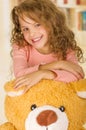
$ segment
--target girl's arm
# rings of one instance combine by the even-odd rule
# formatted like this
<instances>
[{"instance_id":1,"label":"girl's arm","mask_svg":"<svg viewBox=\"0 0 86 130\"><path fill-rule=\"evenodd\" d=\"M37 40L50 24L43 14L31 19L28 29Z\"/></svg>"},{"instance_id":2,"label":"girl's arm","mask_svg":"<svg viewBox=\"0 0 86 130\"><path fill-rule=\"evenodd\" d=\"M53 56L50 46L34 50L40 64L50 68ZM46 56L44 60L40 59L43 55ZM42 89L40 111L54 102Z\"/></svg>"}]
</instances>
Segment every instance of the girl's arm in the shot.
<instances>
[{"instance_id":1,"label":"girl's arm","mask_svg":"<svg viewBox=\"0 0 86 130\"><path fill-rule=\"evenodd\" d=\"M57 61L43 65L40 65L39 68L40 70L47 69L51 70L55 72L58 72L56 71L60 72L61 70L61 74L63 69L63 76L65 71L67 71L67 74L69 71L69 73L74 75L74 77L75 75L77 79L83 78L84 77L84 73L82 67L75 63L71 61L67 61L61 60L62 61ZM58 76L58 73L57 74Z\"/></svg>"},{"instance_id":2,"label":"girl's arm","mask_svg":"<svg viewBox=\"0 0 86 130\"><path fill-rule=\"evenodd\" d=\"M39 66L39 69L49 69L53 71L57 74L57 77L54 79L66 82L69 82L78 80L82 78L84 78L84 73L82 68L78 63L77 59L74 52L73 51L69 51L69 53L67 55L67 59L66 60L54 61L54 62L42 65Z\"/></svg>"},{"instance_id":3,"label":"girl's arm","mask_svg":"<svg viewBox=\"0 0 86 130\"><path fill-rule=\"evenodd\" d=\"M15 77L19 77L33 72L38 70L39 66L40 65L34 65L36 66L30 67L28 65L28 57L29 53L28 55L29 51L27 50L28 48L27 47L19 48L15 43L13 46L13 50L12 54L13 58L12 56L13 60L13 69Z\"/></svg>"},{"instance_id":4,"label":"girl's arm","mask_svg":"<svg viewBox=\"0 0 86 130\"><path fill-rule=\"evenodd\" d=\"M70 61L57 61L43 65L37 65L32 67L28 67L27 61L28 59L27 60L28 55L27 53L28 51L24 49L28 49L27 48L23 48L19 49L18 46L15 45L13 49L13 61L15 77L17 77L16 81L16 85L17 83L19 88L20 85L18 84L21 84L24 80L24 84L26 82L25 78L26 79L28 80L28 85L32 86L31 85L30 83L29 85L29 82L28 78L31 77L32 77L31 79L32 83L37 83L37 81L39 81L44 78L40 76L42 75L43 77L44 74L44 72L46 72L45 74L48 76L50 76L52 77L53 74L53 78L51 79L55 78L53 79L66 82L69 82L74 81L79 79L84 76L83 75L82 68L78 65L77 64L75 58L75 56L73 55L69 55L68 59L66 59ZM41 79L39 78L41 77L42 78ZM46 77L45 75L45 77L45 79ZM21 78L18 78L19 77Z\"/></svg>"}]
</instances>

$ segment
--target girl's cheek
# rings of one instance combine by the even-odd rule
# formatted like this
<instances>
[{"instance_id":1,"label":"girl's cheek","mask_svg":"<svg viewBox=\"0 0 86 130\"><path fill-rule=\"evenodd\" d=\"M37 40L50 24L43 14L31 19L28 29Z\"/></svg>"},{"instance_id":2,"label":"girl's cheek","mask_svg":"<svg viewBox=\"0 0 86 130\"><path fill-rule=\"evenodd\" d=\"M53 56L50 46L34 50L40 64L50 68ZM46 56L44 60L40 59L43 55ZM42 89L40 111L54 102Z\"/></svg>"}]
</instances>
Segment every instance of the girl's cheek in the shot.
<instances>
[{"instance_id":1,"label":"girl's cheek","mask_svg":"<svg viewBox=\"0 0 86 130\"><path fill-rule=\"evenodd\" d=\"M30 43L31 41L29 36L25 36L24 39L28 42Z\"/></svg>"},{"instance_id":2,"label":"girl's cheek","mask_svg":"<svg viewBox=\"0 0 86 130\"><path fill-rule=\"evenodd\" d=\"M26 39L30 39L29 34L24 34L24 38Z\"/></svg>"}]
</instances>

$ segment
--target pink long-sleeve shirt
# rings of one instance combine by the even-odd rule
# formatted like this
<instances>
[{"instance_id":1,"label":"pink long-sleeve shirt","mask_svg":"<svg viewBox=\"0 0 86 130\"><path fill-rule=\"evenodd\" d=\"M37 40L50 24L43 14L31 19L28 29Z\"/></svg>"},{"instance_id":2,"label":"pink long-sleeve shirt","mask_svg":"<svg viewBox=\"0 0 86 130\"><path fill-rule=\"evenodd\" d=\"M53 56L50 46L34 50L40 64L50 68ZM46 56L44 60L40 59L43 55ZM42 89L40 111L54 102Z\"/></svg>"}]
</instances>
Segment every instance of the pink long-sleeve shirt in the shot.
<instances>
[{"instance_id":1,"label":"pink long-sleeve shirt","mask_svg":"<svg viewBox=\"0 0 86 130\"><path fill-rule=\"evenodd\" d=\"M43 54L39 53L36 49L30 46L26 46L22 48L20 48L16 45L13 45L13 63L14 73L15 77L17 77L21 76L25 74L31 73L38 70L40 64L44 64L49 63L55 61L59 60L56 58L58 57L53 56L53 53L45 55L46 54ZM70 72L63 70L52 70L57 74L57 78L56 76L55 80L59 81L68 82L66 83L78 80L75 75L74 75ZM77 64L78 64L78 62L74 52L73 51L69 51L68 55L67 53L67 59L65 60L71 61Z\"/></svg>"}]
</instances>

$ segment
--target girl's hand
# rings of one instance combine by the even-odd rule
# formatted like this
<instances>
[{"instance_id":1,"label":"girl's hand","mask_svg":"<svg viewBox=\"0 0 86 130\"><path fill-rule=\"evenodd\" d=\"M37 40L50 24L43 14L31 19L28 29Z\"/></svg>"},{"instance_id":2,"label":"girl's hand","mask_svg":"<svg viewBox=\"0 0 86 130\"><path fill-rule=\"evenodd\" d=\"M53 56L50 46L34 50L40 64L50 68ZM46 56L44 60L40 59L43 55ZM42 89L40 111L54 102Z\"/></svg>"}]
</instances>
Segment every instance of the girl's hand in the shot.
<instances>
[{"instance_id":1,"label":"girl's hand","mask_svg":"<svg viewBox=\"0 0 86 130\"><path fill-rule=\"evenodd\" d=\"M13 88L17 89L25 85L26 86L27 86L25 90L24 89L24 94L29 88L30 90L30 86L31 87L40 81L40 80L45 79L51 79L55 78L55 75L52 71L48 70L41 70L34 72L30 74L27 74L23 76L19 77L15 80L15 87Z\"/></svg>"},{"instance_id":2,"label":"girl's hand","mask_svg":"<svg viewBox=\"0 0 86 130\"><path fill-rule=\"evenodd\" d=\"M42 65L39 66L39 70L47 69L51 70L54 69L61 70L65 70L70 72L74 74L77 78L78 79L84 78L84 73L82 67L77 64L74 63L70 61L66 61L62 60L61 61L57 61L50 63Z\"/></svg>"}]
</instances>

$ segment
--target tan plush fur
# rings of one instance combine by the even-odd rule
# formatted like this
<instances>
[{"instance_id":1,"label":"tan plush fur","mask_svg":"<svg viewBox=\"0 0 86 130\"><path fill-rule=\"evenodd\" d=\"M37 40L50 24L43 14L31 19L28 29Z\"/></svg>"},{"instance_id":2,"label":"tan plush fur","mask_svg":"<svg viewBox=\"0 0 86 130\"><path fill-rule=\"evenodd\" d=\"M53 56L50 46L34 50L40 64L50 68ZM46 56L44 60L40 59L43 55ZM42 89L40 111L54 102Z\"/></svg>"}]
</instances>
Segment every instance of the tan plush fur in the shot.
<instances>
[{"instance_id":1,"label":"tan plush fur","mask_svg":"<svg viewBox=\"0 0 86 130\"><path fill-rule=\"evenodd\" d=\"M30 110L32 104L36 104L38 108L39 107L45 105L49 105L54 106L57 108L61 107L59 106L64 106L65 108L65 112L67 115L69 121L68 130L85 130L83 126L86 122L86 99L84 98L79 97L77 94L77 92L86 92L86 79L81 80L76 82L68 83L59 82L51 80L43 80L39 82L39 83L35 85L26 93L20 96L10 97L11 96L6 96L5 105L5 110L8 121L14 125L16 129L10 128L13 126L9 125L9 129L5 128L7 127L7 124L4 124L2 129L2 126L0 126L0 130L25 130L25 120L27 117L27 115L31 112L31 108ZM5 91L13 91L14 81L9 81L11 82L6 83L5 87ZM24 87L23 88L24 90Z\"/></svg>"},{"instance_id":2,"label":"tan plush fur","mask_svg":"<svg viewBox=\"0 0 86 130\"><path fill-rule=\"evenodd\" d=\"M3 123L0 127L0 130L15 130L17 129L13 126L14 125L9 122L8 122L4 124Z\"/></svg>"}]
</instances>

